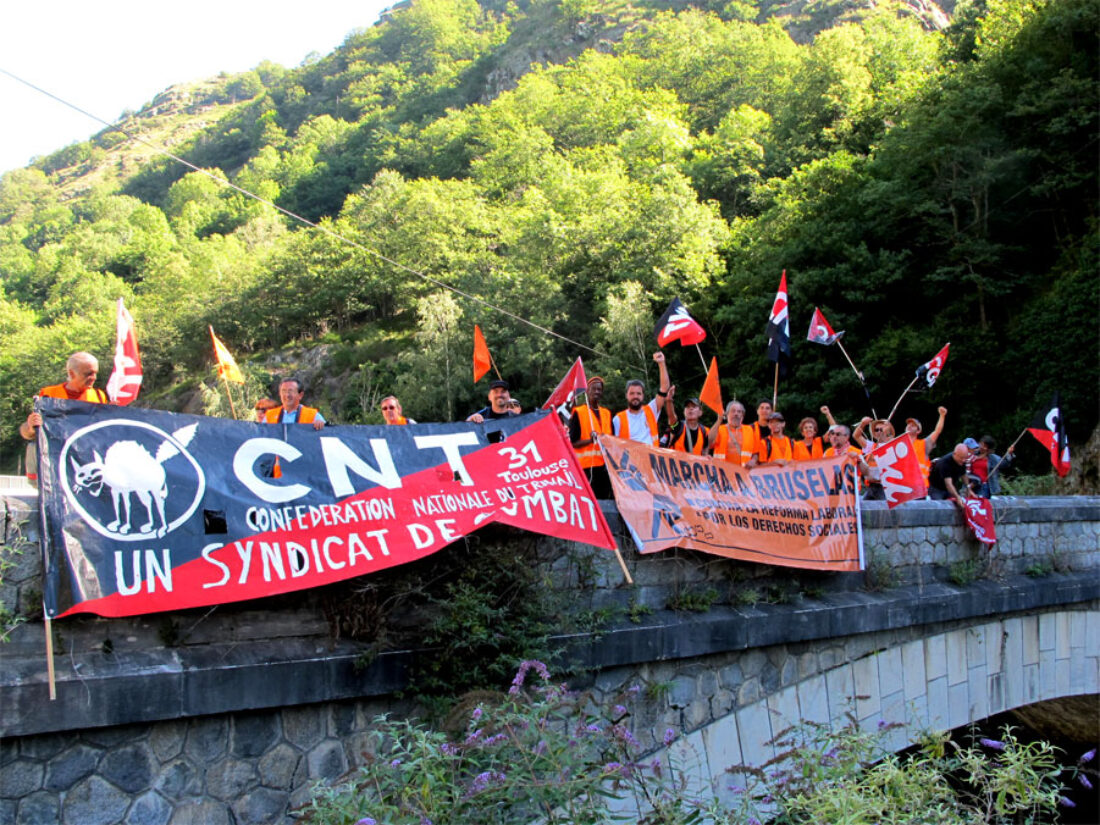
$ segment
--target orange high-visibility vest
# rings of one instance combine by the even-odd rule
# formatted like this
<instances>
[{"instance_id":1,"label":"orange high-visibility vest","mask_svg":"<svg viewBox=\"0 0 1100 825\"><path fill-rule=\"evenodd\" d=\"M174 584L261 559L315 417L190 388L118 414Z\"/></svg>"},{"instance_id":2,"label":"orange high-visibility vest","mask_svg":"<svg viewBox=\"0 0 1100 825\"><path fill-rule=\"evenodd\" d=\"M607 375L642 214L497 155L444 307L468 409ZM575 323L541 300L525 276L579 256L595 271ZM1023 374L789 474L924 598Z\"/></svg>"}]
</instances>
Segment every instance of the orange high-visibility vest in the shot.
<instances>
[{"instance_id":1,"label":"orange high-visibility vest","mask_svg":"<svg viewBox=\"0 0 1100 825\"><path fill-rule=\"evenodd\" d=\"M928 485L931 462L927 455L925 439L913 439L915 454L921 469L926 486Z\"/></svg>"},{"instance_id":2,"label":"orange high-visibility vest","mask_svg":"<svg viewBox=\"0 0 1100 825\"><path fill-rule=\"evenodd\" d=\"M824 454L823 442L821 437L815 437L812 441L810 448L807 448L803 440L796 440L793 444L793 460L800 461L822 458Z\"/></svg>"},{"instance_id":3,"label":"orange high-visibility vest","mask_svg":"<svg viewBox=\"0 0 1100 825\"><path fill-rule=\"evenodd\" d=\"M746 464L756 450L756 440L754 428L750 425L740 425L742 440L740 453L728 452L729 438L729 425L724 425L718 431L713 448L713 458L720 459L736 464Z\"/></svg>"},{"instance_id":4,"label":"orange high-visibility vest","mask_svg":"<svg viewBox=\"0 0 1100 825\"><path fill-rule=\"evenodd\" d=\"M43 397L49 397L58 399L71 400L64 383L60 384L43 387L38 394ZM75 400L80 400L91 403L109 403L109 399L104 391L96 387L92 387L84 391L83 395Z\"/></svg>"},{"instance_id":5,"label":"orange high-visibility vest","mask_svg":"<svg viewBox=\"0 0 1100 825\"><path fill-rule=\"evenodd\" d=\"M612 419L610 409L599 407L595 417L589 405L581 405L575 409L581 432L581 440L591 439L594 432L600 434L612 434ZM593 442L584 447L574 448L581 467L586 469L590 467L601 466L605 464L599 445Z\"/></svg>"},{"instance_id":6,"label":"orange high-visibility vest","mask_svg":"<svg viewBox=\"0 0 1100 825\"><path fill-rule=\"evenodd\" d=\"M642 408L645 412L647 424L651 434L652 440L652 446L658 446L659 442L657 420L650 405L645 403ZM619 437L629 439L630 435L629 424L627 413L625 409L614 417L619 421Z\"/></svg>"},{"instance_id":7,"label":"orange high-visibility vest","mask_svg":"<svg viewBox=\"0 0 1100 825\"><path fill-rule=\"evenodd\" d=\"M688 450L686 444L687 434L689 429L685 422L682 433L671 446L673 449L685 452L690 452L698 456L703 456L707 438L706 430L700 426L695 432L692 449Z\"/></svg>"},{"instance_id":8,"label":"orange high-visibility vest","mask_svg":"<svg viewBox=\"0 0 1100 825\"><path fill-rule=\"evenodd\" d=\"M777 459L792 460L793 454L792 440L786 436L776 437L770 435L767 439L762 439L757 450L758 461L761 465Z\"/></svg>"},{"instance_id":9,"label":"orange high-visibility vest","mask_svg":"<svg viewBox=\"0 0 1100 825\"><path fill-rule=\"evenodd\" d=\"M308 424L313 422L318 412L316 408L307 407L303 405L298 408L297 423L304 424ZM265 423L281 423L283 418L283 409L281 406L265 412Z\"/></svg>"}]
</instances>

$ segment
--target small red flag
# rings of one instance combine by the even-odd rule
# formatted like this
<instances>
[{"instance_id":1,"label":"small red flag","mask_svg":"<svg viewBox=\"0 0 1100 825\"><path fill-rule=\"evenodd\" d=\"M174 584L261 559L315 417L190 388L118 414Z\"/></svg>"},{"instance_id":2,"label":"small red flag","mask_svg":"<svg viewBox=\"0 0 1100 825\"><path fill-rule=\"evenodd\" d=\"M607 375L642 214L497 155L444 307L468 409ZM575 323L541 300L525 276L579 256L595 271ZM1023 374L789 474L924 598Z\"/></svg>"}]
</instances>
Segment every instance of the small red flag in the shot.
<instances>
[{"instance_id":1,"label":"small red flag","mask_svg":"<svg viewBox=\"0 0 1100 825\"><path fill-rule=\"evenodd\" d=\"M484 337L479 326L475 324L474 333L473 369L474 383L478 381L491 369L491 356Z\"/></svg>"},{"instance_id":2,"label":"small red flag","mask_svg":"<svg viewBox=\"0 0 1100 825\"><path fill-rule=\"evenodd\" d=\"M901 436L875 447L870 454L878 470L889 510L907 501L923 498L927 493L926 485L911 437L907 431Z\"/></svg>"},{"instance_id":3,"label":"small red flag","mask_svg":"<svg viewBox=\"0 0 1100 825\"><path fill-rule=\"evenodd\" d=\"M554 409L572 404L577 394L586 390L587 386L587 379L581 358L578 357L569 371L558 385L544 404L542 409Z\"/></svg>"},{"instance_id":4,"label":"small red flag","mask_svg":"<svg viewBox=\"0 0 1100 825\"><path fill-rule=\"evenodd\" d=\"M945 364L948 357L950 343L948 343L942 349L934 358L922 365L917 369L916 374L919 378L923 378L927 383L927 387L931 388L938 378Z\"/></svg>"},{"instance_id":5,"label":"small red flag","mask_svg":"<svg viewBox=\"0 0 1100 825\"><path fill-rule=\"evenodd\" d=\"M135 400L142 384L143 374L133 318L126 309L122 298L119 298L117 304L116 346L113 371L107 383L106 390L111 401L117 405L124 406Z\"/></svg>"},{"instance_id":6,"label":"small red flag","mask_svg":"<svg viewBox=\"0 0 1100 825\"><path fill-rule=\"evenodd\" d=\"M724 414L724 407L722 401L717 367L716 358L712 357L703 388L699 396L700 401L720 415Z\"/></svg>"},{"instance_id":7,"label":"small red flag","mask_svg":"<svg viewBox=\"0 0 1100 825\"><path fill-rule=\"evenodd\" d=\"M670 304L657 323L654 332L659 347L663 347L671 342L679 340L682 347L700 343L706 338L706 333L702 326L691 317L687 309L677 296Z\"/></svg>"},{"instance_id":8,"label":"small red flag","mask_svg":"<svg viewBox=\"0 0 1100 825\"><path fill-rule=\"evenodd\" d=\"M808 341L828 346L836 342L844 335L844 331L835 333L819 308L815 307L809 330L807 336Z\"/></svg>"},{"instance_id":9,"label":"small red flag","mask_svg":"<svg viewBox=\"0 0 1100 825\"><path fill-rule=\"evenodd\" d=\"M1055 393L1049 407L1035 417L1028 430L1050 453L1053 468L1060 477L1067 475L1071 469L1070 454L1064 421L1060 408L1059 395Z\"/></svg>"},{"instance_id":10,"label":"small red flag","mask_svg":"<svg viewBox=\"0 0 1100 825\"><path fill-rule=\"evenodd\" d=\"M992 506L989 499L974 497L970 497L965 500L964 512L967 524L975 538L984 544L991 545L997 542Z\"/></svg>"}]
</instances>

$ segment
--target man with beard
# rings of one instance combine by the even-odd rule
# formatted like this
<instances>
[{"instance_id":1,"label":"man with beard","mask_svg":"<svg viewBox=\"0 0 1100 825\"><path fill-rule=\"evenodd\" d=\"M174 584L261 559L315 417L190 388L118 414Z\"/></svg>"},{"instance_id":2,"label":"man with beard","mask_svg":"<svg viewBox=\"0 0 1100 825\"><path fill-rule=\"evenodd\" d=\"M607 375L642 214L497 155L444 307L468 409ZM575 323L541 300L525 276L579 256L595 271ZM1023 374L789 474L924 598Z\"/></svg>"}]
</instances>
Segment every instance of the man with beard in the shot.
<instances>
[{"instance_id":1,"label":"man with beard","mask_svg":"<svg viewBox=\"0 0 1100 825\"><path fill-rule=\"evenodd\" d=\"M513 401L510 395L510 386L507 381L498 379L491 382L488 394L489 406L485 407L469 416L465 421L473 423L482 423L487 420L498 419L519 414L520 410L520 405L518 401Z\"/></svg>"},{"instance_id":2,"label":"man with beard","mask_svg":"<svg viewBox=\"0 0 1100 825\"><path fill-rule=\"evenodd\" d=\"M709 432L713 458L740 465L747 465L758 448L754 427L743 423L745 412L744 405L737 401L730 401L726 407L726 415L720 416Z\"/></svg>"},{"instance_id":3,"label":"man with beard","mask_svg":"<svg viewBox=\"0 0 1100 825\"><path fill-rule=\"evenodd\" d=\"M605 462L597 441L598 435L612 434L612 416L610 410L601 406L602 395L604 390L604 380L599 375L588 380L585 396L585 404L575 407L570 418L569 427L570 438L580 465L584 471L597 498L611 498L611 490Z\"/></svg>"},{"instance_id":4,"label":"man with beard","mask_svg":"<svg viewBox=\"0 0 1100 825\"><path fill-rule=\"evenodd\" d=\"M627 439L651 446L658 446L659 441L658 420L664 400L667 396L670 383L664 353L659 351L653 354L653 360L658 364L660 376L659 388L656 396L647 403L644 402L645 388L643 382L636 380L627 381L626 390L627 409L617 414L613 419L614 435L621 438Z\"/></svg>"}]
</instances>

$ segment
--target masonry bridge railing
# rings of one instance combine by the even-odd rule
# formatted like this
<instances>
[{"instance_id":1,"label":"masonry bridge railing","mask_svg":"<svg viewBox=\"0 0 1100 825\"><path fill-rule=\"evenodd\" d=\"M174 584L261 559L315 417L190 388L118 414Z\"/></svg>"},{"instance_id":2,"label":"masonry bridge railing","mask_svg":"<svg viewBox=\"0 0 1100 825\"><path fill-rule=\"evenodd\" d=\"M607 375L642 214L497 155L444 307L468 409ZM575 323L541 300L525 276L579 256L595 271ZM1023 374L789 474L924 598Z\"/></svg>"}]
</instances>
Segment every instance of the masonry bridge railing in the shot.
<instances>
[{"instance_id":1,"label":"masonry bridge railing","mask_svg":"<svg viewBox=\"0 0 1100 825\"><path fill-rule=\"evenodd\" d=\"M594 633L562 634L563 660L575 671L572 683L602 699L633 683L649 688L631 720L636 738L656 750L669 726L687 734L676 745L703 783L733 764L761 764L771 756L768 743L778 730L796 719L829 722L853 709L861 722L904 722L894 733L899 749L907 743L907 730L952 728L1037 701L1100 693L1100 497L1005 499L994 501L999 543L990 551L968 538L957 511L948 503L915 502L893 511L873 502L862 511L868 571L824 574L764 567L679 550L640 557L620 538L635 585L627 586L612 553L495 528L483 531L497 541L534 541L545 576L580 606L612 617ZM414 714L412 701L398 697L421 650L382 650L364 667L364 644L332 636L321 598L311 591L271 600L126 619L75 617L54 623L57 701L48 701L39 578L31 502L5 497L2 602L29 617L0 649L0 821L237 823L289 821L289 811L306 801L313 781L334 779L358 764L374 717L381 713Z\"/></svg>"}]
</instances>

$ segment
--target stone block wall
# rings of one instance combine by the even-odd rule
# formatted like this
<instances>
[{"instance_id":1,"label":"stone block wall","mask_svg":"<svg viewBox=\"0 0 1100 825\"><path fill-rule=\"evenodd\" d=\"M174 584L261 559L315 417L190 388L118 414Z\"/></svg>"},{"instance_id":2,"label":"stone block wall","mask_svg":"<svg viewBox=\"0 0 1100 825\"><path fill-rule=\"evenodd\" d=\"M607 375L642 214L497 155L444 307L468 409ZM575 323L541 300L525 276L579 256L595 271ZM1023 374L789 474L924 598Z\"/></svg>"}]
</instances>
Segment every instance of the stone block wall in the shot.
<instances>
[{"instance_id":1,"label":"stone block wall","mask_svg":"<svg viewBox=\"0 0 1100 825\"><path fill-rule=\"evenodd\" d=\"M335 780L360 763L373 718L382 713L410 713L408 705L395 701L345 701L249 712L4 739L0 744L0 820L5 823L95 825L111 825L121 822L148 825L257 825L295 821L290 813L308 801L314 783Z\"/></svg>"},{"instance_id":2,"label":"stone block wall","mask_svg":"<svg viewBox=\"0 0 1100 825\"><path fill-rule=\"evenodd\" d=\"M0 559L0 601L28 619L0 649L0 822L286 823L316 780L328 781L357 766L374 716L382 712L409 714L413 709L393 697L405 684L413 651L385 651L363 670L360 645L333 638L317 595L311 591L240 605L119 619L80 616L54 623L58 700L47 699L33 502L4 496ZM640 556L619 539L634 585L628 587L613 553L551 540L539 539L539 556L554 587L569 593L578 607L606 609L612 619L601 633L560 639L580 673L574 685L604 699L630 684L640 684L645 699L633 718L635 734L647 747L660 745L666 728L695 732L770 699L817 675L926 637L1012 614L1040 617L1069 609L1091 610L1094 636L1100 588L1100 498L997 499L998 544L991 552L968 537L952 504L920 501L892 511L875 502L862 510L868 574L817 573L736 562L686 550ZM974 562L976 581L951 581L966 562ZM692 611L669 608L692 603Z\"/></svg>"}]
</instances>

